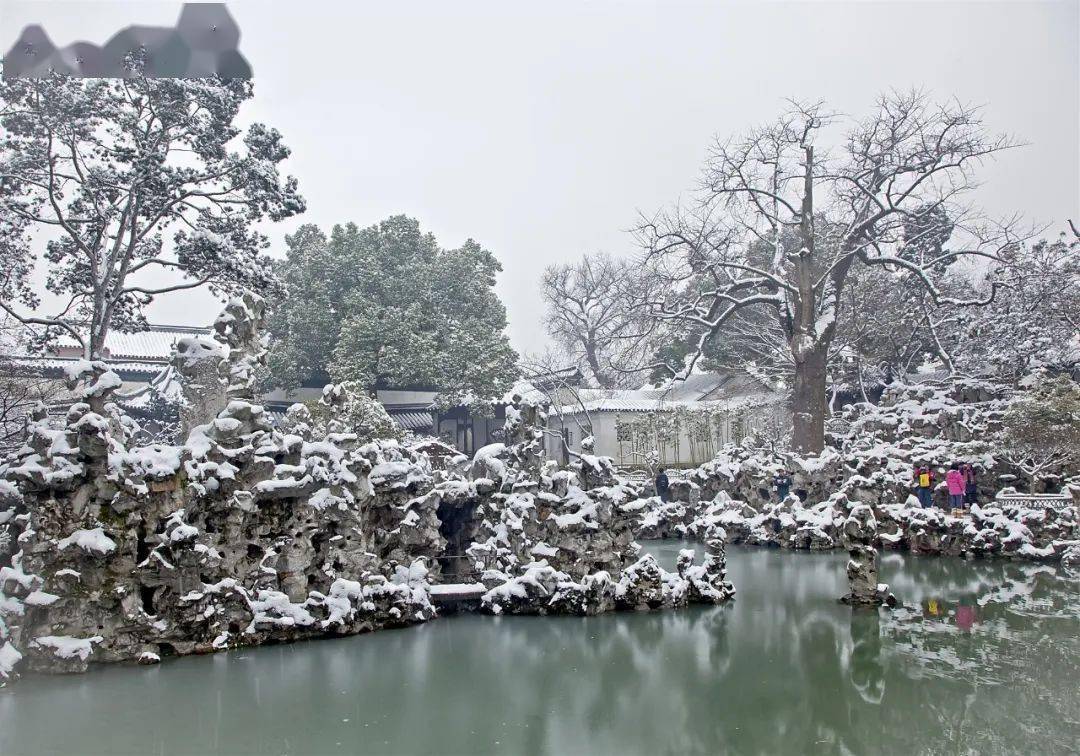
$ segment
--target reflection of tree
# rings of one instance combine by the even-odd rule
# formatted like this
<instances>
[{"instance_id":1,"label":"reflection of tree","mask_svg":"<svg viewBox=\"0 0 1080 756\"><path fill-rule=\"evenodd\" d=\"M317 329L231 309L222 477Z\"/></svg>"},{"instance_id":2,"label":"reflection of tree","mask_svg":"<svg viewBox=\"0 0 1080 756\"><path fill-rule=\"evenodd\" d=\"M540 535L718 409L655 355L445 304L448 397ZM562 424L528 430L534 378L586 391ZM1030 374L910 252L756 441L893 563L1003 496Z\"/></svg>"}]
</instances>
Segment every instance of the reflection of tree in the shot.
<instances>
[{"instance_id":1,"label":"reflection of tree","mask_svg":"<svg viewBox=\"0 0 1080 756\"><path fill-rule=\"evenodd\" d=\"M881 656L882 647L879 609L875 607L869 608L854 608L851 613L850 629L852 642L852 649L849 670L849 679L865 703L876 705L881 703L885 690L885 674Z\"/></svg>"}]
</instances>

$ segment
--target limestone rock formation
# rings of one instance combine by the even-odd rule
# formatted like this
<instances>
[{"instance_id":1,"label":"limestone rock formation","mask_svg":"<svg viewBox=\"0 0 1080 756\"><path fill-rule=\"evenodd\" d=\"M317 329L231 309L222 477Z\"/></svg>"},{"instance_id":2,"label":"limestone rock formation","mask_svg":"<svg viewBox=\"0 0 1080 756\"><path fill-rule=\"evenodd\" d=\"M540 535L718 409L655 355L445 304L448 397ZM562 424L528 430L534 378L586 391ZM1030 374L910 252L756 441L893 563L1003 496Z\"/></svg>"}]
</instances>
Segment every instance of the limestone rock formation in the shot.
<instances>
[{"instance_id":1,"label":"limestone rock formation","mask_svg":"<svg viewBox=\"0 0 1080 756\"><path fill-rule=\"evenodd\" d=\"M33 670L80 671L92 661L138 660L331 633L351 633L426 620L435 615L426 588L442 547L432 497L419 495L431 479L422 459L391 443L360 446L348 433L309 438L275 432L260 406L234 399L211 423L195 427L184 446L124 447L107 424L76 408L61 431L36 427L26 451L4 473L21 491L19 550L0 574L6 639Z\"/></svg>"},{"instance_id":2,"label":"limestone rock formation","mask_svg":"<svg viewBox=\"0 0 1080 756\"><path fill-rule=\"evenodd\" d=\"M483 608L490 612L592 614L619 608L652 608L730 600L721 539L711 541L703 565L683 558L676 573L665 572L634 543L635 512L626 505L642 492L618 481L610 459L584 454L563 470L543 458L541 422L545 408L535 395L515 393L507 412L506 441L481 450L471 462L430 442L411 448L392 438L379 438L380 420L353 386L329 385L319 406L293 406L276 429L264 408L250 400L254 372L262 359L262 300L247 296L232 300L215 325L220 341L182 341L173 362L184 381L187 431L182 445L140 444L136 425L109 399L121 382L101 363L81 362L70 376L77 399L60 425L36 415L25 445L0 466L0 678L9 678L20 667L44 671L81 672L93 663L127 661L148 664L175 655L411 624L436 616L429 585L446 569L452 579L484 582Z\"/></svg>"},{"instance_id":3,"label":"limestone rock formation","mask_svg":"<svg viewBox=\"0 0 1080 756\"><path fill-rule=\"evenodd\" d=\"M194 427L212 419L232 400L253 401L258 368L265 364L267 351L265 333L266 304L262 297L248 291L229 300L221 314L215 319L213 338L186 337L179 340L171 365L181 376L182 401L180 409L181 429L185 437Z\"/></svg>"},{"instance_id":4,"label":"limestone rock formation","mask_svg":"<svg viewBox=\"0 0 1080 756\"><path fill-rule=\"evenodd\" d=\"M723 584L723 548L707 557L705 568L698 567L684 575L664 572L651 556L639 557L634 537L634 510L625 506L641 492L618 482L610 459L583 454L561 471L544 462L535 426L539 416L526 399L523 407L509 407L506 434L511 446L479 452L472 468L476 487L486 486L491 492L476 510L476 537L465 550L488 590L482 599L482 608L493 613L558 613L593 614L617 608L654 608L682 605L688 600L716 603L731 599L731 590L708 588L719 574Z\"/></svg>"},{"instance_id":5,"label":"limestone rock formation","mask_svg":"<svg viewBox=\"0 0 1080 756\"><path fill-rule=\"evenodd\" d=\"M666 590L665 573L652 555L646 554L624 569L616 590L615 598L619 607L629 609L656 609L664 606L666 600L670 595L670 590Z\"/></svg>"},{"instance_id":6,"label":"limestone rock formation","mask_svg":"<svg viewBox=\"0 0 1080 756\"><path fill-rule=\"evenodd\" d=\"M209 338L194 336L179 339L172 360L172 366L181 377L181 399L179 408L181 433L185 437L193 428L216 416L225 405L226 393L221 374L221 367L226 358L225 350L219 342Z\"/></svg>"},{"instance_id":7,"label":"limestone rock formation","mask_svg":"<svg viewBox=\"0 0 1080 756\"><path fill-rule=\"evenodd\" d=\"M733 597L735 592L733 585L726 578L725 532L718 528L711 531L705 538L706 554L701 565L695 565L693 550L682 550L677 563L677 572L688 584L688 594L687 598L690 603L721 603Z\"/></svg>"},{"instance_id":8,"label":"limestone rock formation","mask_svg":"<svg viewBox=\"0 0 1080 756\"><path fill-rule=\"evenodd\" d=\"M253 292L246 292L229 300L224 310L214 321L215 338L228 347L226 362L223 366L227 399L253 400L258 368L265 365L267 352L266 339L264 333L266 314L265 300Z\"/></svg>"},{"instance_id":9,"label":"limestone rock formation","mask_svg":"<svg viewBox=\"0 0 1080 756\"><path fill-rule=\"evenodd\" d=\"M544 440L541 426L548 409L546 397L518 386L512 391L506 409L504 431L507 442L507 450L512 466L523 475L528 476L538 475L544 458Z\"/></svg>"},{"instance_id":10,"label":"limestone rock formation","mask_svg":"<svg viewBox=\"0 0 1080 756\"><path fill-rule=\"evenodd\" d=\"M877 523L876 543L880 548L903 550L921 554L953 556L996 557L1036 561L1062 560L1070 545L1080 540L1080 518L1074 505L1051 503L973 505L967 515L960 518L934 508L924 509L915 500L892 504L869 505ZM801 550L831 550L843 548L843 527L848 516L847 507L851 500L841 491L818 503L805 503L792 495L783 501L754 506L719 491L712 501L699 503L693 510L661 503L656 497L630 500L621 508L634 519L634 530L638 538L675 537L703 540L709 529L718 526L727 532L727 542Z\"/></svg>"},{"instance_id":11,"label":"limestone rock formation","mask_svg":"<svg viewBox=\"0 0 1080 756\"><path fill-rule=\"evenodd\" d=\"M175 360L224 390L234 396L214 415L191 428L183 445L136 445L134 424L108 399L120 382L102 363L80 362L69 377L77 399L58 428L42 415L31 423L26 444L0 466L0 523L5 537L0 566L0 678L12 675L17 664L44 671L82 671L91 663L128 660L150 663L166 656L329 634L353 633L423 621L436 615L428 591L445 544L436 514L439 503L427 458L390 440L364 444L344 427L306 420L303 408L289 412L293 421L285 431L273 428L263 407L242 399L259 348L252 346L260 310L249 297L220 323L234 360L223 362L221 350L183 343ZM213 383L210 369L225 365L231 380Z\"/></svg>"},{"instance_id":12,"label":"limestone rock formation","mask_svg":"<svg viewBox=\"0 0 1080 756\"><path fill-rule=\"evenodd\" d=\"M689 475L695 487L665 504L656 499L632 500L624 506L633 513L638 537L688 537L700 539L709 526L718 525L726 529L729 542L814 550L842 549L842 531L849 501L870 506L878 525L877 545L925 554L991 556L1044 561L1060 560L1071 542L1080 539L1078 496L1053 502L1005 503L993 499L1013 479L1009 465L997 457L994 436L1010 397L1007 389L981 381L959 380L943 388L895 385L889 388L880 405L858 404L844 410L843 431L831 434L832 444L819 455L808 457L732 445ZM978 469L979 501L964 518L944 511L945 495L940 474L935 508L922 509L912 495L912 469L918 464L942 471L952 462L969 462ZM792 472L792 491L783 502L776 501L771 480L781 470Z\"/></svg>"},{"instance_id":13,"label":"limestone rock formation","mask_svg":"<svg viewBox=\"0 0 1080 756\"><path fill-rule=\"evenodd\" d=\"M877 524L870 506L856 502L850 508L842 529L844 545L849 555L846 569L850 592L841 598L842 602L854 605L896 605L896 599L889 593L887 584L878 583L878 560L875 542L877 535Z\"/></svg>"}]
</instances>

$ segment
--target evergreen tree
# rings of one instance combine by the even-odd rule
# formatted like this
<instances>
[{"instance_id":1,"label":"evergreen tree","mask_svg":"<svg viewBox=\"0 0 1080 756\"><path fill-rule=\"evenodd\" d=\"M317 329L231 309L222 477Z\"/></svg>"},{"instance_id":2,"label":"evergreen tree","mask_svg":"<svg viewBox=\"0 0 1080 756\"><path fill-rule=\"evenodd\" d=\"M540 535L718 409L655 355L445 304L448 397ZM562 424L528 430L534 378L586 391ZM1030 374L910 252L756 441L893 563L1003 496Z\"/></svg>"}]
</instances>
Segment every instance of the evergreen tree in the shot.
<instances>
[{"instance_id":1,"label":"evergreen tree","mask_svg":"<svg viewBox=\"0 0 1080 756\"><path fill-rule=\"evenodd\" d=\"M287 239L289 252L280 272L288 291L287 300L270 321L274 346L270 357L271 383L284 388L331 380L355 382L369 389L380 387L427 387L439 390L442 403L470 402L478 406L507 390L515 377L517 356L505 336L506 310L494 292L495 276L502 268L493 255L471 239L457 249L442 249L431 234L422 232L416 220L396 215L376 225L361 229L353 223L335 226L328 238L315 226L306 225Z\"/></svg>"}]
</instances>

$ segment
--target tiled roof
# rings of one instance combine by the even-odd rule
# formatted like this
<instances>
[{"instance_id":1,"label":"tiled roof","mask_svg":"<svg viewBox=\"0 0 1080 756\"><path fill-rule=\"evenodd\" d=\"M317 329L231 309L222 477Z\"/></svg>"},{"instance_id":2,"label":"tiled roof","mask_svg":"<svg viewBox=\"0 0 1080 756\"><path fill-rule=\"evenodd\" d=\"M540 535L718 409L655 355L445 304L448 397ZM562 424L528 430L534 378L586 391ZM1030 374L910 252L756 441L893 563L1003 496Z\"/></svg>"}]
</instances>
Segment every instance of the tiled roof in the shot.
<instances>
[{"instance_id":1,"label":"tiled roof","mask_svg":"<svg viewBox=\"0 0 1080 756\"><path fill-rule=\"evenodd\" d=\"M411 411L407 412L394 412L392 411L388 413L392 419L405 430L422 430L430 432L434 422L432 414L429 412Z\"/></svg>"},{"instance_id":2,"label":"tiled roof","mask_svg":"<svg viewBox=\"0 0 1080 756\"><path fill-rule=\"evenodd\" d=\"M420 430L430 433L434 422L433 416L431 412L413 408L397 410L389 406L387 410L390 417L401 427L406 430ZM276 426L282 421L290 404L283 402L265 402L264 406L272 423Z\"/></svg>"},{"instance_id":3,"label":"tiled roof","mask_svg":"<svg viewBox=\"0 0 1080 756\"><path fill-rule=\"evenodd\" d=\"M583 381L583 375L581 369L575 366L543 372L536 372L526 371L526 379L534 386L541 389L551 389L563 386L580 386Z\"/></svg>"},{"instance_id":4,"label":"tiled roof","mask_svg":"<svg viewBox=\"0 0 1080 756\"><path fill-rule=\"evenodd\" d=\"M774 387L763 382L749 373L737 370L719 370L693 374L682 380L672 380L667 384L656 390L658 395L662 394L665 399L672 401L703 401L719 399L729 399L735 396L750 395L773 391Z\"/></svg>"},{"instance_id":5,"label":"tiled roof","mask_svg":"<svg viewBox=\"0 0 1080 756\"><path fill-rule=\"evenodd\" d=\"M744 393L729 397L719 397L706 400L670 400L663 391L649 390L616 390L584 389L577 392L579 401L561 407L561 414L572 415L588 412L658 412L671 411L680 407L696 409L735 407L739 405L764 403L782 401L785 397L779 393L760 391L753 394Z\"/></svg>"},{"instance_id":6,"label":"tiled roof","mask_svg":"<svg viewBox=\"0 0 1080 756\"><path fill-rule=\"evenodd\" d=\"M662 406L669 407L673 406L673 402L662 402L657 392L650 390L622 390L582 389L577 392L575 401L563 407L561 412L571 414L584 411L656 411Z\"/></svg>"},{"instance_id":7,"label":"tiled roof","mask_svg":"<svg viewBox=\"0 0 1080 756\"><path fill-rule=\"evenodd\" d=\"M212 329L186 326L153 325L146 330L128 333L111 331L106 335L105 348L109 361L121 359L167 362L171 357L178 339L188 336L208 336ZM77 348L78 344L69 337L60 337L59 346L69 348Z\"/></svg>"},{"instance_id":8,"label":"tiled roof","mask_svg":"<svg viewBox=\"0 0 1080 756\"><path fill-rule=\"evenodd\" d=\"M425 408L430 406L437 398L438 392L434 391L395 389L387 389L381 388L376 390L376 399L385 406L400 405L410 405Z\"/></svg>"},{"instance_id":9,"label":"tiled roof","mask_svg":"<svg viewBox=\"0 0 1080 756\"><path fill-rule=\"evenodd\" d=\"M61 372L76 362L78 358L37 357L13 356L4 358L9 359L15 364L37 371L54 371ZM136 374L142 376L153 376L166 368L166 364L146 361L115 361L111 359L107 361L109 368L115 371L123 378L127 375Z\"/></svg>"}]
</instances>

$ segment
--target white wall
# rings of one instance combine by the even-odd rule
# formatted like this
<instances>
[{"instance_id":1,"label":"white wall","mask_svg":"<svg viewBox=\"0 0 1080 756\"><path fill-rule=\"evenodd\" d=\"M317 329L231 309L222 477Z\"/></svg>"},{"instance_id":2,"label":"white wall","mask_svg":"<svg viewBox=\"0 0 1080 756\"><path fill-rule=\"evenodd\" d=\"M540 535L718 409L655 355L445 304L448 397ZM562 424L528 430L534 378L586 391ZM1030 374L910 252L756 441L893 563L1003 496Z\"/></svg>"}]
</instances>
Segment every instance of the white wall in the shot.
<instances>
[{"instance_id":1,"label":"white wall","mask_svg":"<svg viewBox=\"0 0 1080 756\"><path fill-rule=\"evenodd\" d=\"M549 424L552 431L561 432L564 425L570 429L571 437L570 449L580 454L583 433L579 425L584 425L591 419L594 444L593 453L599 456L610 456L618 466L640 466L644 463L641 455L632 453L630 442L618 443L616 424L621 413L611 411L591 411L588 417L564 415L561 419L554 415L550 418ZM670 465L695 466L710 460L717 450L718 443L715 439L711 445L700 442L691 445L688 429L680 429L677 447L674 443L666 444L660 463ZM759 409L747 417L748 429L756 429L774 416L790 424L789 412L782 404ZM561 450L557 436L550 435L546 447L549 458L561 460ZM723 421L720 444L742 440L734 437L730 421ZM630 417L645 413L624 413Z\"/></svg>"}]
</instances>

